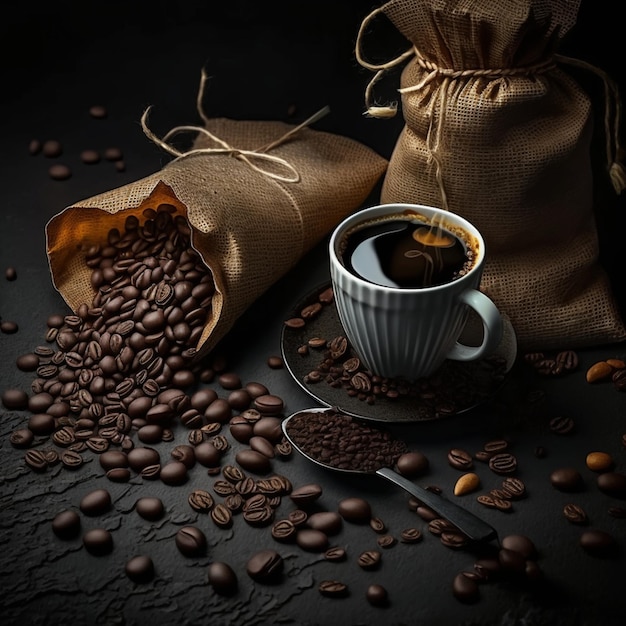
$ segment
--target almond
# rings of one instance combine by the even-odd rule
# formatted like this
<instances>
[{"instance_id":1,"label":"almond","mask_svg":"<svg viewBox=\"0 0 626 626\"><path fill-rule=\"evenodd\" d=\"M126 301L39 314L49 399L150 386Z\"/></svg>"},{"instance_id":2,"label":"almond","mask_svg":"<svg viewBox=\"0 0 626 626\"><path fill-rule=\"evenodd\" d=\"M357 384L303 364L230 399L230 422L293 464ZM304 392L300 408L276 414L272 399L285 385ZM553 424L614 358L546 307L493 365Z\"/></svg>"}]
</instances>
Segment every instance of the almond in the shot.
<instances>
[{"instance_id":1,"label":"almond","mask_svg":"<svg viewBox=\"0 0 626 626\"><path fill-rule=\"evenodd\" d=\"M604 472L610 470L613 466L613 459L608 453L602 452L590 452L586 458L586 464L588 468L593 471Z\"/></svg>"},{"instance_id":2,"label":"almond","mask_svg":"<svg viewBox=\"0 0 626 626\"><path fill-rule=\"evenodd\" d=\"M606 360L606 364L607 362L613 369L617 369L617 370L626 368L626 364L623 360L615 358L611 358Z\"/></svg>"},{"instance_id":3,"label":"almond","mask_svg":"<svg viewBox=\"0 0 626 626\"><path fill-rule=\"evenodd\" d=\"M608 379L612 373L613 369L609 363L605 361L600 361L591 366L587 371L586 375L586 379L588 383L594 383L602 381Z\"/></svg>"},{"instance_id":4,"label":"almond","mask_svg":"<svg viewBox=\"0 0 626 626\"><path fill-rule=\"evenodd\" d=\"M479 488L480 484L480 478L476 473L470 472L464 474L460 476L455 485L454 490L454 495L459 496L472 492Z\"/></svg>"}]
</instances>

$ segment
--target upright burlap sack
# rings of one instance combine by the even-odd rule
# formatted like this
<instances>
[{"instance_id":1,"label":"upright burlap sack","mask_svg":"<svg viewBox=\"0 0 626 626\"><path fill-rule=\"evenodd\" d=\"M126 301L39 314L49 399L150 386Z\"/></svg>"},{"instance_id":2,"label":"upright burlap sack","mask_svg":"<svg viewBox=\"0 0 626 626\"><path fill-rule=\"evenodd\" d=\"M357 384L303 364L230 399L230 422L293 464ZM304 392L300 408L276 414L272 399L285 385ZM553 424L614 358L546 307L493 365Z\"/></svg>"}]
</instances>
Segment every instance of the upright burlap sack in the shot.
<instances>
[{"instance_id":1,"label":"upright burlap sack","mask_svg":"<svg viewBox=\"0 0 626 626\"><path fill-rule=\"evenodd\" d=\"M400 81L401 105L405 123L391 157L382 188L381 202L412 202L442 207L464 216L481 230L486 242L487 257L482 284L483 289L512 320L521 349L573 348L626 340L626 330L613 297L608 279L599 263L599 245L594 214L591 151L593 124L591 100L567 70L569 64L594 70L605 82L609 112L620 102L614 85L604 73L586 64L557 55L558 44L576 20L580 2L564 0L390 0L366 17L358 34L356 54L360 64L376 73L366 90L366 107L372 116L389 117L395 113L394 103L376 106L376 84L392 67L403 65ZM371 63L367 57L367 42L376 35L376 24L386 16L411 44L405 53L384 63ZM624 187L624 170L613 159L620 146L616 128L606 128L611 179L619 193Z\"/></svg>"},{"instance_id":2,"label":"upright burlap sack","mask_svg":"<svg viewBox=\"0 0 626 626\"><path fill-rule=\"evenodd\" d=\"M54 285L74 311L83 303L90 303L94 295L89 278L91 270L84 264L85 252L94 244L102 244L111 228L123 229L127 216L133 214L142 219L142 212L163 202L172 204L190 223L192 244L213 274L215 289L208 320L197 348L199 356L210 351L231 328L239 316L268 288L289 270L345 216L360 207L384 172L388 162L371 149L352 139L304 127L297 129L283 122L241 121L220 118L206 119L203 128L180 127L176 129L200 131L191 149L148 177L76 203L55 216L46 227L48 257Z\"/></svg>"}]
</instances>

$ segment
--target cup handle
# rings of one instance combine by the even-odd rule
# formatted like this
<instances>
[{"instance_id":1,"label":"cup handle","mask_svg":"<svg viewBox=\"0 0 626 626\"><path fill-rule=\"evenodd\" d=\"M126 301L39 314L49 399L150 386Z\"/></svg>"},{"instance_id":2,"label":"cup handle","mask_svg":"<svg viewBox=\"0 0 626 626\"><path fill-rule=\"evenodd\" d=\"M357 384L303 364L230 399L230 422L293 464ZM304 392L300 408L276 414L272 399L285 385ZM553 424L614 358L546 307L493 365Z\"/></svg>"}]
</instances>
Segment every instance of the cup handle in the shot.
<instances>
[{"instance_id":1,"label":"cup handle","mask_svg":"<svg viewBox=\"0 0 626 626\"><path fill-rule=\"evenodd\" d=\"M448 354L447 359L463 361L472 361L493 353L500 343L503 335L503 322L500 312L490 298L477 289L468 289L460 294L459 299L474 310L482 320L483 328L483 340L480 346L467 346L457 341Z\"/></svg>"}]
</instances>

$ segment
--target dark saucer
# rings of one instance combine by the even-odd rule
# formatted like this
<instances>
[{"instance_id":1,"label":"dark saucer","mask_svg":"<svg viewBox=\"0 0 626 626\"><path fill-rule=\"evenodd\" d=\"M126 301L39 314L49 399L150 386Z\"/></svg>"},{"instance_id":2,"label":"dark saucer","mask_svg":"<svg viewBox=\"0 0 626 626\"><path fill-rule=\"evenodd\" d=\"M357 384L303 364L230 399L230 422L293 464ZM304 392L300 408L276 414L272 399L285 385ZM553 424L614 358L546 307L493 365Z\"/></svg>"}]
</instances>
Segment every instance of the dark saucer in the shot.
<instances>
[{"instance_id":1,"label":"dark saucer","mask_svg":"<svg viewBox=\"0 0 626 626\"><path fill-rule=\"evenodd\" d=\"M479 360L468 362L447 360L439 370L428 378L417 381L387 380L385 384L397 392L393 396L362 390L358 392L352 387L339 383L337 374L332 375L333 383L329 382L327 367L329 356L326 343L344 335L334 302L330 282L317 288L296 304L292 312L293 317L285 322L281 338L282 353L285 364L295 381L309 394L322 405L337 408L348 414L365 419L386 422L412 422L433 420L460 414L486 402L500 389L513 365L517 355L516 337L509 319L503 315L504 330L502 339L494 354ZM469 318L461 340L468 344L481 341L482 323L474 313ZM339 370L346 356L333 363ZM348 343L347 356L354 355ZM309 346L305 352L302 346Z\"/></svg>"}]
</instances>

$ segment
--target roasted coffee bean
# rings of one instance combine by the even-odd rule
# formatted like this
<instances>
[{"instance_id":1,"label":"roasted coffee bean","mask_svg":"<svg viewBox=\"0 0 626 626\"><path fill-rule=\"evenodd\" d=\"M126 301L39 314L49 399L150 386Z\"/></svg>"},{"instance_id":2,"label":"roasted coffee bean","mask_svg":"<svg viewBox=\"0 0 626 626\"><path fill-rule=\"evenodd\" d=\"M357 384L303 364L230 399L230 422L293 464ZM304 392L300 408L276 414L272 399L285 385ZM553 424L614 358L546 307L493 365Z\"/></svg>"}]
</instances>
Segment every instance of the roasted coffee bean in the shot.
<instances>
[{"instance_id":1,"label":"roasted coffee bean","mask_svg":"<svg viewBox=\"0 0 626 626\"><path fill-rule=\"evenodd\" d=\"M465 471L471 469L473 466L473 462L471 454L464 450L455 448L448 451L448 462L453 468Z\"/></svg>"},{"instance_id":2,"label":"roasted coffee bean","mask_svg":"<svg viewBox=\"0 0 626 626\"><path fill-rule=\"evenodd\" d=\"M381 562L382 555L379 551L375 550L367 550L360 554L357 561L359 566L363 569L370 570L378 568Z\"/></svg>"},{"instance_id":3,"label":"roasted coffee bean","mask_svg":"<svg viewBox=\"0 0 626 626\"><path fill-rule=\"evenodd\" d=\"M572 433L575 427L575 422L571 417L567 416L558 416L551 419L549 423L549 427L552 432L559 435L564 435Z\"/></svg>"},{"instance_id":4,"label":"roasted coffee bean","mask_svg":"<svg viewBox=\"0 0 626 626\"><path fill-rule=\"evenodd\" d=\"M377 543L381 548L386 549L392 547L397 544L397 539L393 536L389 534L384 534L377 539Z\"/></svg>"},{"instance_id":5,"label":"roasted coffee bean","mask_svg":"<svg viewBox=\"0 0 626 626\"><path fill-rule=\"evenodd\" d=\"M387 527L385 523L380 518L376 517L371 517L369 524L373 531L379 534L387 532Z\"/></svg>"},{"instance_id":6,"label":"roasted coffee bean","mask_svg":"<svg viewBox=\"0 0 626 626\"><path fill-rule=\"evenodd\" d=\"M526 487L524 483L521 479L514 477L508 476L503 479L502 484L502 490L509 498L514 499L520 499L526 496Z\"/></svg>"},{"instance_id":7,"label":"roasted coffee bean","mask_svg":"<svg viewBox=\"0 0 626 626\"><path fill-rule=\"evenodd\" d=\"M492 456L489 461L489 466L492 471L498 474L513 474L517 469L517 459L513 454L504 452L506 453L499 453Z\"/></svg>"},{"instance_id":8,"label":"roasted coffee bean","mask_svg":"<svg viewBox=\"0 0 626 626\"><path fill-rule=\"evenodd\" d=\"M90 516L95 516L100 515L108 511L111 507L112 501L110 493L105 489L100 488L92 491L87 494L81 499L79 507L84 514Z\"/></svg>"},{"instance_id":9,"label":"roasted coffee bean","mask_svg":"<svg viewBox=\"0 0 626 626\"><path fill-rule=\"evenodd\" d=\"M599 490L608 495L619 498L626 498L626 475L618 472L604 472L597 476L597 486Z\"/></svg>"},{"instance_id":10,"label":"roasted coffee bean","mask_svg":"<svg viewBox=\"0 0 626 626\"><path fill-rule=\"evenodd\" d=\"M341 598L349 596L348 590L348 586L343 582L335 580L322 580L318 586L318 591L324 596L334 598Z\"/></svg>"},{"instance_id":11,"label":"roasted coffee bean","mask_svg":"<svg viewBox=\"0 0 626 626\"><path fill-rule=\"evenodd\" d=\"M236 489L232 482L225 480L216 480L213 485L213 489L215 493L223 497L236 493Z\"/></svg>"},{"instance_id":12,"label":"roasted coffee bean","mask_svg":"<svg viewBox=\"0 0 626 626\"><path fill-rule=\"evenodd\" d=\"M89 553L95 556L102 556L110 553L113 549L113 539L112 534L108 530L101 528L87 530L83 536L83 545Z\"/></svg>"},{"instance_id":13,"label":"roasted coffee bean","mask_svg":"<svg viewBox=\"0 0 626 626\"><path fill-rule=\"evenodd\" d=\"M243 469L256 474L265 474L269 472L271 468L270 458L254 450L249 449L247 450L241 450L236 453L235 458L237 462Z\"/></svg>"},{"instance_id":14,"label":"roasted coffee bean","mask_svg":"<svg viewBox=\"0 0 626 626\"><path fill-rule=\"evenodd\" d=\"M233 513L238 513L242 511L244 503L244 498L238 493L234 493L236 494L231 494L225 497L224 501L224 505Z\"/></svg>"},{"instance_id":15,"label":"roasted coffee bean","mask_svg":"<svg viewBox=\"0 0 626 626\"><path fill-rule=\"evenodd\" d=\"M150 521L155 521L161 519L165 512L163 503L159 498L155 497L144 496L138 499L135 505L137 513L143 518Z\"/></svg>"},{"instance_id":16,"label":"roasted coffee bean","mask_svg":"<svg viewBox=\"0 0 626 626\"><path fill-rule=\"evenodd\" d=\"M129 579L138 584L146 583L152 580L155 573L154 564L150 556L146 555L138 555L126 561L125 568L125 572Z\"/></svg>"},{"instance_id":17,"label":"roasted coffee bean","mask_svg":"<svg viewBox=\"0 0 626 626\"><path fill-rule=\"evenodd\" d=\"M232 524L232 514L231 510L222 503L218 503L211 509L210 514L213 521L218 527L223 528L229 528Z\"/></svg>"},{"instance_id":18,"label":"roasted coffee bean","mask_svg":"<svg viewBox=\"0 0 626 626\"><path fill-rule=\"evenodd\" d=\"M500 439L496 440L492 440L485 443L483 447L483 450L488 453L493 454L499 453L504 451L508 449L509 443L504 439Z\"/></svg>"},{"instance_id":19,"label":"roasted coffee bean","mask_svg":"<svg viewBox=\"0 0 626 626\"><path fill-rule=\"evenodd\" d=\"M106 476L110 481L115 482L121 483L128 482L131 477L131 471L127 468L115 468L106 472Z\"/></svg>"},{"instance_id":20,"label":"roasted coffee bean","mask_svg":"<svg viewBox=\"0 0 626 626\"><path fill-rule=\"evenodd\" d=\"M257 552L249 558L246 564L246 571L251 578L258 582L265 583L274 582L279 579L282 574L284 567L284 563L283 559L279 553L271 549L265 549Z\"/></svg>"},{"instance_id":21,"label":"roasted coffee bean","mask_svg":"<svg viewBox=\"0 0 626 626\"><path fill-rule=\"evenodd\" d=\"M28 408L29 396L25 391L15 388L11 388L4 390L1 397L2 403L5 408L9 410L24 410Z\"/></svg>"},{"instance_id":22,"label":"roasted coffee bean","mask_svg":"<svg viewBox=\"0 0 626 626\"><path fill-rule=\"evenodd\" d=\"M626 507L618 506L612 506L608 508L608 514L612 517L619 519L626 519Z\"/></svg>"},{"instance_id":23,"label":"roasted coffee bean","mask_svg":"<svg viewBox=\"0 0 626 626\"><path fill-rule=\"evenodd\" d=\"M424 475L429 470L429 460L425 455L419 452L405 452L399 456L396 462L396 470L402 475L408 478L413 478Z\"/></svg>"},{"instance_id":24,"label":"roasted coffee bean","mask_svg":"<svg viewBox=\"0 0 626 626\"><path fill-rule=\"evenodd\" d=\"M214 499L208 491L201 489L196 489L190 493L188 497L188 502L192 509L196 511L205 513L210 511L214 504Z\"/></svg>"},{"instance_id":25,"label":"roasted coffee bean","mask_svg":"<svg viewBox=\"0 0 626 626\"><path fill-rule=\"evenodd\" d=\"M324 558L328 561L334 562L338 562L343 561L347 558L347 554L345 549L338 546L334 546L327 549L324 554Z\"/></svg>"},{"instance_id":26,"label":"roasted coffee bean","mask_svg":"<svg viewBox=\"0 0 626 626\"><path fill-rule=\"evenodd\" d=\"M183 462L174 460L176 461L171 461L162 466L161 465L159 476L161 481L165 484L173 486L178 486L186 483L188 479L188 468Z\"/></svg>"},{"instance_id":27,"label":"roasted coffee bean","mask_svg":"<svg viewBox=\"0 0 626 626\"><path fill-rule=\"evenodd\" d=\"M338 505L338 514L345 520L352 523L361 524L369 523L372 516L371 504L365 499L358 497L349 497L341 500Z\"/></svg>"},{"instance_id":28,"label":"roasted coffee bean","mask_svg":"<svg viewBox=\"0 0 626 626\"><path fill-rule=\"evenodd\" d=\"M181 462L189 469L193 468L196 462L195 453L194 449L191 445L185 444L181 444L176 446L172 449L170 454L173 459Z\"/></svg>"},{"instance_id":29,"label":"roasted coffee bean","mask_svg":"<svg viewBox=\"0 0 626 626\"><path fill-rule=\"evenodd\" d=\"M340 514L334 511L318 511L309 515L307 521L307 526L310 528L322 531L327 535L333 535L337 534L341 531L343 526L342 517Z\"/></svg>"},{"instance_id":30,"label":"roasted coffee bean","mask_svg":"<svg viewBox=\"0 0 626 626\"><path fill-rule=\"evenodd\" d=\"M582 487L583 483L583 478L579 471L574 468L568 467L564 467L554 470L550 475L550 481L553 487L554 487L560 491L569 492L579 491Z\"/></svg>"},{"instance_id":31,"label":"roasted coffee bean","mask_svg":"<svg viewBox=\"0 0 626 626\"><path fill-rule=\"evenodd\" d=\"M452 591L455 598L465 604L475 604L480 598L480 592L478 583L471 577L466 575L463 571L455 576L452 586Z\"/></svg>"},{"instance_id":32,"label":"roasted coffee bean","mask_svg":"<svg viewBox=\"0 0 626 626\"><path fill-rule=\"evenodd\" d=\"M308 519L308 514L304 511L300 509L292 510L288 515L288 519L296 526L300 526L306 523Z\"/></svg>"},{"instance_id":33,"label":"roasted coffee bean","mask_svg":"<svg viewBox=\"0 0 626 626\"><path fill-rule=\"evenodd\" d=\"M289 542L295 539L297 530L295 525L288 519L283 519L274 523L271 530L272 537L278 541L283 542Z\"/></svg>"},{"instance_id":34,"label":"roasted coffee bean","mask_svg":"<svg viewBox=\"0 0 626 626\"><path fill-rule=\"evenodd\" d=\"M232 595L237 591L238 583L237 577L231 566L224 562L218 561L213 561L208 567L208 582L216 593L223 596L228 596Z\"/></svg>"},{"instance_id":35,"label":"roasted coffee bean","mask_svg":"<svg viewBox=\"0 0 626 626\"><path fill-rule=\"evenodd\" d=\"M34 439L34 433L30 429L26 428L21 428L13 431L10 436L10 442L13 447L18 448L28 448L32 443Z\"/></svg>"},{"instance_id":36,"label":"roasted coffee bean","mask_svg":"<svg viewBox=\"0 0 626 626\"><path fill-rule=\"evenodd\" d=\"M388 592L382 585L378 584L371 584L367 587L366 594L366 598L369 603L373 606L380 607L386 607L389 603Z\"/></svg>"},{"instance_id":37,"label":"roasted coffee bean","mask_svg":"<svg viewBox=\"0 0 626 626\"><path fill-rule=\"evenodd\" d=\"M319 499L322 494L322 487L316 483L309 483L293 489L290 495L291 500L298 506L307 506Z\"/></svg>"},{"instance_id":38,"label":"roasted coffee bean","mask_svg":"<svg viewBox=\"0 0 626 626\"><path fill-rule=\"evenodd\" d=\"M73 539L79 535L81 528L81 519L77 512L72 510L64 510L57 514L52 521L52 529L56 536L62 539Z\"/></svg>"},{"instance_id":39,"label":"roasted coffee bean","mask_svg":"<svg viewBox=\"0 0 626 626\"><path fill-rule=\"evenodd\" d=\"M303 527L297 529L296 540L297 545L304 550L310 552L322 552L326 550L329 542L327 534L323 531L311 528L301 528Z\"/></svg>"},{"instance_id":40,"label":"roasted coffee bean","mask_svg":"<svg viewBox=\"0 0 626 626\"><path fill-rule=\"evenodd\" d=\"M597 529L591 529L582 533L579 539L579 543L583 550L592 556L604 558L616 556L618 551L617 543L612 535L605 531Z\"/></svg>"},{"instance_id":41,"label":"roasted coffee bean","mask_svg":"<svg viewBox=\"0 0 626 626\"><path fill-rule=\"evenodd\" d=\"M558 353L555 358L557 373L564 373L574 371L579 366L579 358L577 353L572 350L565 350Z\"/></svg>"},{"instance_id":42,"label":"roasted coffee bean","mask_svg":"<svg viewBox=\"0 0 626 626\"><path fill-rule=\"evenodd\" d=\"M205 553L207 546L207 541L204 532L197 527L193 526L184 526L178 530L175 536L175 542L178 549L185 557L196 557L201 556Z\"/></svg>"},{"instance_id":43,"label":"roasted coffee bean","mask_svg":"<svg viewBox=\"0 0 626 626\"><path fill-rule=\"evenodd\" d=\"M61 456L61 461L64 466L69 469L76 469L84 464L85 460L79 452L71 450L66 450Z\"/></svg>"},{"instance_id":44,"label":"roasted coffee bean","mask_svg":"<svg viewBox=\"0 0 626 626\"><path fill-rule=\"evenodd\" d=\"M416 543L422 540L423 536L420 530L416 528L407 528L402 531L400 536L403 543Z\"/></svg>"},{"instance_id":45,"label":"roasted coffee bean","mask_svg":"<svg viewBox=\"0 0 626 626\"><path fill-rule=\"evenodd\" d=\"M563 509L563 513L566 519L570 522L574 524L584 525L588 523L588 517L586 513L582 507L576 504L572 503L567 503Z\"/></svg>"},{"instance_id":46,"label":"roasted coffee bean","mask_svg":"<svg viewBox=\"0 0 626 626\"><path fill-rule=\"evenodd\" d=\"M274 446L269 440L262 436L254 435L249 439L248 444L251 449L262 454L268 458L274 458L275 454Z\"/></svg>"}]
</instances>

